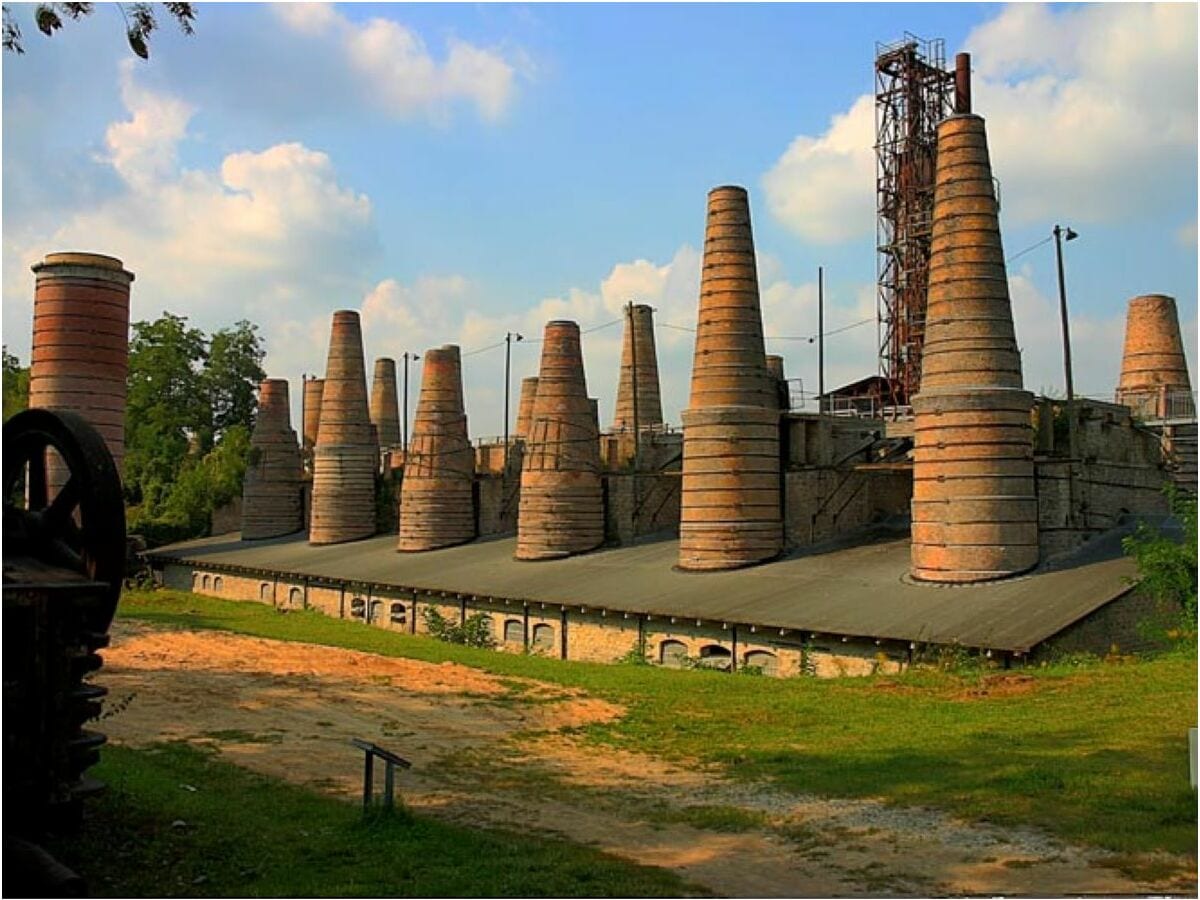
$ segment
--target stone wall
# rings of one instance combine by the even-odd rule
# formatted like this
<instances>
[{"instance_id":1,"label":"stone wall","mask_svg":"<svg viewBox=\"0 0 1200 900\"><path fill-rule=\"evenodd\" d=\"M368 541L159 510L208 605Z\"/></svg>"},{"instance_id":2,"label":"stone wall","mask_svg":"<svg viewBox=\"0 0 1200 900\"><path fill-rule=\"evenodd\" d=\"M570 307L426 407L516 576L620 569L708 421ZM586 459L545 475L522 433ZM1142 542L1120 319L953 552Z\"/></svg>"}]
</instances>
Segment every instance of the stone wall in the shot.
<instances>
[{"instance_id":1,"label":"stone wall","mask_svg":"<svg viewBox=\"0 0 1200 900\"><path fill-rule=\"evenodd\" d=\"M865 675L900 671L907 663L906 647L893 641L881 645L867 639L812 635L750 626L564 606L560 604L418 595L400 589L302 578L279 578L167 563L161 576L165 587L231 600L267 603L282 611L308 609L330 616L405 634L428 635L424 612L434 608L451 623L460 624L466 616L481 614L488 618L497 651L534 654L551 658L614 664L640 649L649 663L671 667L702 666L725 669L750 667L776 677Z\"/></svg>"},{"instance_id":2,"label":"stone wall","mask_svg":"<svg viewBox=\"0 0 1200 900\"><path fill-rule=\"evenodd\" d=\"M489 537L516 534L520 484L519 470L514 470L514 474L506 478L499 474L478 474L475 481L478 537Z\"/></svg>"},{"instance_id":3,"label":"stone wall","mask_svg":"<svg viewBox=\"0 0 1200 900\"><path fill-rule=\"evenodd\" d=\"M608 473L603 476L605 498L606 540L621 544L631 544L635 537L650 534L678 534L680 517L680 472L647 472L636 475L636 497L633 473Z\"/></svg>"},{"instance_id":4,"label":"stone wall","mask_svg":"<svg viewBox=\"0 0 1200 900\"><path fill-rule=\"evenodd\" d=\"M1076 417L1079 460L1068 459L1068 434L1062 401L1042 401L1037 408L1035 473L1039 515L1039 549L1043 561L1072 551L1091 538L1131 517L1163 515L1168 509L1162 489L1168 477L1159 436L1135 423L1127 407L1090 400L1077 403Z\"/></svg>"},{"instance_id":5,"label":"stone wall","mask_svg":"<svg viewBox=\"0 0 1200 900\"><path fill-rule=\"evenodd\" d=\"M806 468L786 472L784 504L785 539L788 548L804 546L862 530L868 526L892 517L906 517L909 513L912 490L911 470L881 470L842 468Z\"/></svg>"}]
</instances>

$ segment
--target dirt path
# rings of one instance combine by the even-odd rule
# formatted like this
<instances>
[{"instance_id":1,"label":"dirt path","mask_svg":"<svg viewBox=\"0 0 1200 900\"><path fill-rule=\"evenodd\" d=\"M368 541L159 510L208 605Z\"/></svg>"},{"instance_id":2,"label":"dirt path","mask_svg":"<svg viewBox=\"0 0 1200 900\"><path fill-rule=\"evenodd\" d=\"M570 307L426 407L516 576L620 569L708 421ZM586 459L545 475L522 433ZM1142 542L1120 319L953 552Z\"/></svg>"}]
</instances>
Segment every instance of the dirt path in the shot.
<instances>
[{"instance_id":1,"label":"dirt path","mask_svg":"<svg viewBox=\"0 0 1200 900\"><path fill-rule=\"evenodd\" d=\"M112 741L136 746L168 738L215 746L231 762L330 793L355 798L361 789L361 754L348 745L352 736L378 741L414 761L399 783L411 808L456 821L540 830L635 861L672 869L693 883L729 896L844 896L964 894L1195 893L1195 875L1180 882L1138 883L1107 866L1099 851L1069 846L1036 832L968 825L936 811L891 807L870 801L802 797L730 780L713 768L674 765L646 755L584 746L559 731L621 716L621 708L575 691L529 680L497 677L464 666L380 657L353 651L207 632L161 631L119 622L99 680L110 689L110 706L125 708L101 723Z\"/></svg>"}]
</instances>

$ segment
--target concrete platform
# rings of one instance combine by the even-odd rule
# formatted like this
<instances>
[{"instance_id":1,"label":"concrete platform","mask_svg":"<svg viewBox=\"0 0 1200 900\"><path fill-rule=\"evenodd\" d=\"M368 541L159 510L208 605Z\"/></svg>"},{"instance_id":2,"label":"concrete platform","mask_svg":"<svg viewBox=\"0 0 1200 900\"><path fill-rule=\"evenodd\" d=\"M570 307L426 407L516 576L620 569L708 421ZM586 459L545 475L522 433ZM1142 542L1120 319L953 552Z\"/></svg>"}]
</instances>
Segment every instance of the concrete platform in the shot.
<instances>
[{"instance_id":1,"label":"concrete platform","mask_svg":"<svg viewBox=\"0 0 1200 900\"><path fill-rule=\"evenodd\" d=\"M480 541L459 547L416 554L396 553L394 534L335 546L309 547L303 534L270 541L242 542L236 533L163 547L147 554L155 562L188 564L262 575L297 575L322 580L471 598L541 603L831 635L945 644L1023 653L1129 590L1134 564L1120 554L1119 532L1095 540L1078 554L1025 576L981 585L947 586L912 583L908 578L909 542L907 537L883 536L859 546L825 549L738 571L714 573L685 573L672 569L678 554L678 540L661 540L554 561L515 562L515 538Z\"/></svg>"}]
</instances>

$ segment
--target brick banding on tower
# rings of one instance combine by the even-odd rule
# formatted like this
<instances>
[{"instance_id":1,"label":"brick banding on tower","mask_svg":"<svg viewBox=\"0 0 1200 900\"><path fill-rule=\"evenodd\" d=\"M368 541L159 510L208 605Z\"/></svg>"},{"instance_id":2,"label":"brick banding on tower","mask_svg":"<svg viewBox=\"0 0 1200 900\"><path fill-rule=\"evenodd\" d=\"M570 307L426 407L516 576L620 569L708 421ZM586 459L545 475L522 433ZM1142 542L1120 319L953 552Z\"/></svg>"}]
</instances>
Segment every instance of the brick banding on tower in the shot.
<instances>
[{"instance_id":1,"label":"brick banding on tower","mask_svg":"<svg viewBox=\"0 0 1200 900\"><path fill-rule=\"evenodd\" d=\"M464 404L460 349L452 344L425 351L420 395L414 419L401 488L398 551L423 551L465 543L473 539L476 532L473 494L474 452L470 443Z\"/></svg>"},{"instance_id":2,"label":"brick banding on tower","mask_svg":"<svg viewBox=\"0 0 1200 900\"><path fill-rule=\"evenodd\" d=\"M1039 559L1031 416L1033 395L1024 390L1020 356L1015 337L993 180L983 118L965 113L948 118L939 125L935 197L924 352L919 394L913 398L914 432L911 574L918 579L942 582L976 582L1018 574L1035 566Z\"/></svg>"},{"instance_id":3,"label":"brick banding on tower","mask_svg":"<svg viewBox=\"0 0 1200 900\"><path fill-rule=\"evenodd\" d=\"M401 433L395 360L386 357L377 359L374 366L370 405L370 414L372 423L376 428L380 448L400 447L402 440Z\"/></svg>"},{"instance_id":4,"label":"brick banding on tower","mask_svg":"<svg viewBox=\"0 0 1200 900\"><path fill-rule=\"evenodd\" d=\"M343 310L334 313L326 372L322 394L320 420L314 451L313 484L309 540L310 544L332 544L370 537L375 532L375 477L378 464L378 449L369 419L361 326L358 312Z\"/></svg>"},{"instance_id":5,"label":"brick banding on tower","mask_svg":"<svg viewBox=\"0 0 1200 900\"><path fill-rule=\"evenodd\" d=\"M252 455L245 474L243 497L241 535L243 539L263 539L295 533L303 528L301 498L302 470L300 452L295 431L291 428L288 382L283 379L266 379L260 385L257 418L251 439Z\"/></svg>"},{"instance_id":6,"label":"brick banding on tower","mask_svg":"<svg viewBox=\"0 0 1200 900\"><path fill-rule=\"evenodd\" d=\"M514 437L518 439L526 439L529 435L537 389L538 377L527 377L522 379L517 419Z\"/></svg>"},{"instance_id":7,"label":"brick banding on tower","mask_svg":"<svg viewBox=\"0 0 1200 900\"><path fill-rule=\"evenodd\" d=\"M634 390L636 382L637 421L639 429L656 429L662 427L663 421L652 307L642 304L634 304L625 315L623 346L613 426L613 430L631 430L634 426ZM636 373L633 364L636 356Z\"/></svg>"},{"instance_id":8,"label":"brick banding on tower","mask_svg":"<svg viewBox=\"0 0 1200 900\"><path fill-rule=\"evenodd\" d=\"M1184 353L1175 299L1162 293L1134 297L1129 303L1119 385L1116 392L1116 402L1128 406L1140 417L1146 419L1169 418L1190 418L1195 416L1194 400L1191 395L1191 384Z\"/></svg>"},{"instance_id":9,"label":"brick banding on tower","mask_svg":"<svg viewBox=\"0 0 1200 900\"><path fill-rule=\"evenodd\" d=\"M726 185L709 192L704 256L689 406L682 414L684 429L679 568L698 571L730 569L770 560L782 552L783 540L780 499L779 408L776 383L767 366L748 197L744 188Z\"/></svg>"},{"instance_id":10,"label":"brick banding on tower","mask_svg":"<svg viewBox=\"0 0 1200 900\"><path fill-rule=\"evenodd\" d=\"M530 430L522 463L516 560L535 560L559 558L592 550L604 541L604 516L597 427L586 387L578 324L571 321L551 321L545 326L538 385Z\"/></svg>"},{"instance_id":11,"label":"brick banding on tower","mask_svg":"<svg viewBox=\"0 0 1200 900\"><path fill-rule=\"evenodd\" d=\"M111 452L119 472L123 470L126 397L129 344L130 287L134 277L117 258L91 253L53 252L31 268L36 275L29 395L29 407L74 411L95 427ZM52 492L61 485L66 475L52 459L48 470L48 483Z\"/></svg>"}]
</instances>

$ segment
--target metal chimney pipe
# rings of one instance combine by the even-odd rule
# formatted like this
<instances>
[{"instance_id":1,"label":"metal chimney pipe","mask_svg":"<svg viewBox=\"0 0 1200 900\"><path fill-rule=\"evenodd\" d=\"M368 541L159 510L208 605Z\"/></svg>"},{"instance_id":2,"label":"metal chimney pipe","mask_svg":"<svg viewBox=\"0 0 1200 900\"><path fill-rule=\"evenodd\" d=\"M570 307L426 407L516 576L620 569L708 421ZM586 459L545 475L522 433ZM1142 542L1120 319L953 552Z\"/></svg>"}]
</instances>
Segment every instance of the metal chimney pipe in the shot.
<instances>
[{"instance_id":1,"label":"metal chimney pipe","mask_svg":"<svg viewBox=\"0 0 1200 900\"><path fill-rule=\"evenodd\" d=\"M969 114L972 110L970 54L966 52L959 52L955 58L955 114Z\"/></svg>"}]
</instances>

